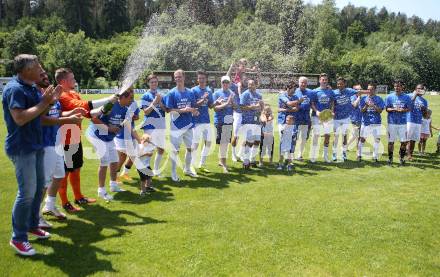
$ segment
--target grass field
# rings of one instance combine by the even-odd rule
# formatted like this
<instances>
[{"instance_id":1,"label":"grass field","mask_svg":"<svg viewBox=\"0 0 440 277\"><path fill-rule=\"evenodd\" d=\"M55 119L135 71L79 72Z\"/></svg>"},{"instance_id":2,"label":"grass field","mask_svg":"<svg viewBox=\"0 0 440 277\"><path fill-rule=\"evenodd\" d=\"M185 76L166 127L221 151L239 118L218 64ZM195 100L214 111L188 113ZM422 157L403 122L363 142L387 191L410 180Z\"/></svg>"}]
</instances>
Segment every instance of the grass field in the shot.
<instances>
[{"instance_id":1,"label":"grass field","mask_svg":"<svg viewBox=\"0 0 440 277\"><path fill-rule=\"evenodd\" d=\"M137 183L125 183L126 192L117 194L111 204L100 201L96 204L83 207L83 211L69 216L66 222L53 221L52 238L46 241L31 241L39 254L31 258L21 258L8 246L11 230L11 211L17 187L12 164L5 155L3 148L6 129L2 119L0 125L1 154L0 165L0 276L53 276L162 275L166 276L209 275L225 275L354 276L440 276L440 161L437 155L417 156L415 161L404 167L386 167L384 155L380 166L364 160L361 164L354 162L355 154L353 150L349 152L349 161L345 163L325 164L297 163L294 174L276 171L272 166L244 172L239 164L233 164L230 174L223 174L217 164L216 154L210 156L208 161L213 173L201 175L197 180L186 177L179 171L182 181L177 184L170 181L168 165L164 178L153 181L159 192L144 198L139 197ZM98 160L86 160L82 173L82 188L87 196L96 197ZM433 114L433 124L440 127L440 97L428 97ZM428 152L434 153L436 138L428 140ZM264 97L275 106L276 95Z\"/></svg>"}]
</instances>

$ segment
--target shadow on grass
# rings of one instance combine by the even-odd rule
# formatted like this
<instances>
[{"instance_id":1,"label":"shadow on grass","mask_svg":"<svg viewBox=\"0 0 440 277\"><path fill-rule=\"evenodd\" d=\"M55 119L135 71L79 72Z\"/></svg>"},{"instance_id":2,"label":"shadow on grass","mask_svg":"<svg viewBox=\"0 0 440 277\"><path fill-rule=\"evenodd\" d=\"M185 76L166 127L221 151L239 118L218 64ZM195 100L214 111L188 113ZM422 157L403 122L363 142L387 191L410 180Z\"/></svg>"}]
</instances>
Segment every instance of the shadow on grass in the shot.
<instances>
[{"instance_id":1,"label":"shadow on grass","mask_svg":"<svg viewBox=\"0 0 440 277\"><path fill-rule=\"evenodd\" d=\"M77 213L77 216L88 221L69 219L64 226L55 228L50 232L62 237L69 238L72 243L53 239L37 241L35 243L52 248L54 251L46 255L35 255L32 259L44 262L46 265L57 268L69 276L86 276L102 272L119 272L112 266L113 255L118 255L123 254L122 250L111 251L99 248L93 244L113 238L119 238L130 232L123 227L160 223L165 223L161 221L147 217L140 216L134 212L121 210L113 211L99 205L84 206L86 211ZM110 233L108 236L103 234L104 228L106 233ZM130 223L125 217L130 217ZM98 256L109 257L106 259Z\"/></svg>"}]
</instances>

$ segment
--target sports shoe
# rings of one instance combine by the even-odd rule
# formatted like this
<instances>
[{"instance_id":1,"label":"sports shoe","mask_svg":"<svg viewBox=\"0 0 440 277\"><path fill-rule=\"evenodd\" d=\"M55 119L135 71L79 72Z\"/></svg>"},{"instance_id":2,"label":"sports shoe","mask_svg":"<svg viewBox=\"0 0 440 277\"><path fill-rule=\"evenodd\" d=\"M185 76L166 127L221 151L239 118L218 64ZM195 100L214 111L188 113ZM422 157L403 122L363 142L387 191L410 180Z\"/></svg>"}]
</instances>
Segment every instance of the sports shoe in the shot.
<instances>
[{"instance_id":1,"label":"sports shoe","mask_svg":"<svg viewBox=\"0 0 440 277\"><path fill-rule=\"evenodd\" d=\"M229 171L227 167L226 166L222 166L223 172L224 173L229 173Z\"/></svg>"},{"instance_id":2,"label":"sports shoe","mask_svg":"<svg viewBox=\"0 0 440 277\"><path fill-rule=\"evenodd\" d=\"M201 172L206 173L210 173L211 171L206 168L202 166L199 168L200 173Z\"/></svg>"},{"instance_id":3,"label":"sports shoe","mask_svg":"<svg viewBox=\"0 0 440 277\"><path fill-rule=\"evenodd\" d=\"M147 191L143 191L141 190L139 194L141 197L144 197L148 195Z\"/></svg>"},{"instance_id":4,"label":"sports shoe","mask_svg":"<svg viewBox=\"0 0 440 277\"><path fill-rule=\"evenodd\" d=\"M50 237L50 233L40 228L36 228L38 229L30 230L28 233L34 236L38 239L46 239Z\"/></svg>"},{"instance_id":5,"label":"sports shoe","mask_svg":"<svg viewBox=\"0 0 440 277\"><path fill-rule=\"evenodd\" d=\"M63 206L63 207L66 211L70 213L74 213L80 211L81 209L72 205L70 202L68 202L64 205Z\"/></svg>"},{"instance_id":6,"label":"sports shoe","mask_svg":"<svg viewBox=\"0 0 440 277\"><path fill-rule=\"evenodd\" d=\"M118 184L111 184L110 187L110 191L113 192L122 192L127 191L125 190L121 188L120 188Z\"/></svg>"},{"instance_id":7,"label":"sports shoe","mask_svg":"<svg viewBox=\"0 0 440 277\"><path fill-rule=\"evenodd\" d=\"M234 155L232 155L232 161L234 162L238 162L239 159L237 159L239 158Z\"/></svg>"},{"instance_id":8,"label":"sports shoe","mask_svg":"<svg viewBox=\"0 0 440 277\"><path fill-rule=\"evenodd\" d=\"M310 161L312 163L316 163L316 158L311 158Z\"/></svg>"},{"instance_id":9,"label":"sports shoe","mask_svg":"<svg viewBox=\"0 0 440 277\"><path fill-rule=\"evenodd\" d=\"M391 166L393 164L393 160L391 159L388 160L388 165Z\"/></svg>"},{"instance_id":10,"label":"sports shoe","mask_svg":"<svg viewBox=\"0 0 440 277\"><path fill-rule=\"evenodd\" d=\"M118 176L120 180L130 181L134 181L133 180L128 174L123 174L119 176Z\"/></svg>"},{"instance_id":11,"label":"sports shoe","mask_svg":"<svg viewBox=\"0 0 440 277\"><path fill-rule=\"evenodd\" d=\"M335 162L337 161L337 158L336 153L333 153L332 156L332 161Z\"/></svg>"},{"instance_id":12,"label":"sports shoe","mask_svg":"<svg viewBox=\"0 0 440 277\"><path fill-rule=\"evenodd\" d=\"M362 157L360 156L358 156L357 159L358 162L362 162Z\"/></svg>"},{"instance_id":13,"label":"sports shoe","mask_svg":"<svg viewBox=\"0 0 440 277\"><path fill-rule=\"evenodd\" d=\"M342 154L342 159L344 163L347 159L347 153L344 151Z\"/></svg>"},{"instance_id":14,"label":"sports shoe","mask_svg":"<svg viewBox=\"0 0 440 277\"><path fill-rule=\"evenodd\" d=\"M190 169L185 169L184 172L185 175L195 178L198 177L197 173L193 171Z\"/></svg>"},{"instance_id":15,"label":"sports shoe","mask_svg":"<svg viewBox=\"0 0 440 277\"><path fill-rule=\"evenodd\" d=\"M404 166L405 164L405 160L404 159L400 159L399 162L400 162L400 166Z\"/></svg>"},{"instance_id":16,"label":"sports shoe","mask_svg":"<svg viewBox=\"0 0 440 277\"><path fill-rule=\"evenodd\" d=\"M108 202L112 200L113 200L113 196L112 196L109 194L108 194L106 190L100 191L98 189L98 197L99 197Z\"/></svg>"},{"instance_id":17,"label":"sports shoe","mask_svg":"<svg viewBox=\"0 0 440 277\"><path fill-rule=\"evenodd\" d=\"M283 166L284 165L280 164L277 166L277 170L281 170L279 171L283 170Z\"/></svg>"},{"instance_id":18,"label":"sports shoe","mask_svg":"<svg viewBox=\"0 0 440 277\"><path fill-rule=\"evenodd\" d=\"M286 168L287 171L289 172L293 171L293 165L289 164L288 164Z\"/></svg>"},{"instance_id":19,"label":"sports shoe","mask_svg":"<svg viewBox=\"0 0 440 277\"><path fill-rule=\"evenodd\" d=\"M171 176L172 181L176 182L180 182L180 178L178 177L177 173L172 173Z\"/></svg>"},{"instance_id":20,"label":"sports shoe","mask_svg":"<svg viewBox=\"0 0 440 277\"><path fill-rule=\"evenodd\" d=\"M15 249L18 254L25 256L32 256L36 254L36 252L28 241L24 242L19 242L12 240L9 243L11 247Z\"/></svg>"},{"instance_id":21,"label":"sports shoe","mask_svg":"<svg viewBox=\"0 0 440 277\"><path fill-rule=\"evenodd\" d=\"M82 204L86 204L95 203L96 201L97 200L93 198L83 197L82 198L75 200L75 204L82 205Z\"/></svg>"},{"instance_id":22,"label":"sports shoe","mask_svg":"<svg viewBox=\"0 0 440 277\"><path fill-rule=\"evenodd\" d=\"M64 213L60 212L56 206L54 206L51 208L50 208L46 206L43 209L42 213L45 215L50 215L55 217L60 220L64 220L66 219L66 215Z\"/></svg>"},{"instance_id":23,"label":"sports shoe","mask_svg":"<svg viewBox=\"0 0 440 277\"><path fill-rule=\"evenodd\" d=\"M52 228L52 224L51 224L44 219L44 217L40 216L38 226L38 228L44 229L48 229Z\"/></svg>"},{"instance_id":24,"label":"sports shoe","mask_svg":"<svg viewBox=\"0 0 440 277\"><path fill-rule=\"evenodd\" d=\"M156 188L155 188L152 186L147 186L145 189L145 190L147 193L156 192L157 191Z\"/></svg>"}]
</instances>

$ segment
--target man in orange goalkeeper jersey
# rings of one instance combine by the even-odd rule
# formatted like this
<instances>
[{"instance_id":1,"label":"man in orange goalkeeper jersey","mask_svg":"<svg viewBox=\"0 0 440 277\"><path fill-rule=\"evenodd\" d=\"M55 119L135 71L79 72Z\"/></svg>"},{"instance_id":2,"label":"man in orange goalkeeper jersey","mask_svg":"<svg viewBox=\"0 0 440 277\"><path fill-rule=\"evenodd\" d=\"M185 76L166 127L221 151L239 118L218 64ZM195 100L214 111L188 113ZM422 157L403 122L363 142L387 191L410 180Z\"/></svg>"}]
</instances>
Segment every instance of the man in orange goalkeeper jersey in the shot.
<instances>
[{"instance_id":1,"label":"man in orange goalkeeper jersey","mask_svg":"<svg viewBox=\"0 0 440 277\"><path fill-rule=\"evenodd\" d=\"M67 182L70 181L75 199L75 203L79 205L84 204L92 203L96 202L96 199L86 197L81 193L80 180L80 169L83 164L83 152L81 140L81 125L66 124L61 126L62 143L64 143L65 168L66 174L60 186L59 193L63 208L69 212L75 212L81 209L71 204L67 197ZM69 111L78 108L82 108L84 111L83 116L90 118L90 112L94 109L101 107L115 98L113 96L91 101L82 100L79 93L74 91L76 81L73 72L67 68L61 68L56 70L55 77L56 82L62 87L62 93L59 99L62 111Z\"/></svg>"}]
</instances>

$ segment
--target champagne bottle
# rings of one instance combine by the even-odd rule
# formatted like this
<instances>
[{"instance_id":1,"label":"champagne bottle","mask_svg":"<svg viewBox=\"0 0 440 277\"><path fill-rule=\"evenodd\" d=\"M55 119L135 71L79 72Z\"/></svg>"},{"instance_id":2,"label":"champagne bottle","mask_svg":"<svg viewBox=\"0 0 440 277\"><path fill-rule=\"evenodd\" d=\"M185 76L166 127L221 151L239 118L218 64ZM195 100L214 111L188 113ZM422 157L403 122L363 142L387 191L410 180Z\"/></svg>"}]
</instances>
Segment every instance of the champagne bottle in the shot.
<instances>
[{"instance_id":1,"label":"champagne bottle","mask_svg":"<svg viewBox=\"0 0 440 277\"><path fill-rule=\"evenodd\" d=\"M109 113L110 111L111 113L112 108L114 104L115 103L109 102L108 103L104 105L102 109L102 113L105 115Z\"/></svg>"}]
</instances>

